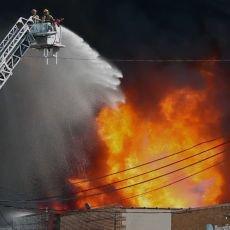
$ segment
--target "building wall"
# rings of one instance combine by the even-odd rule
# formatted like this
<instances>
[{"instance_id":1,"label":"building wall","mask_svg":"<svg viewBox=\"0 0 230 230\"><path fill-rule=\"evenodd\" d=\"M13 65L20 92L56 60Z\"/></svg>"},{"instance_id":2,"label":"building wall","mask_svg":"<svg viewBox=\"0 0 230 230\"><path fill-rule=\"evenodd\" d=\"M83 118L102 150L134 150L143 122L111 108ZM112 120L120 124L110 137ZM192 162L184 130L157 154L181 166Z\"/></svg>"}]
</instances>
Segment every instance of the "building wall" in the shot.
<instances>
[{"instance_id":1,"label":"building wall","mask_svg":"<svg viewBox=\"0 0 230 230\"><path fill-rule=\"evenodd\" d=\"M171 210L151 209L140 209L137 208L133 209L126 209L126 213L127 211L128 213L123 214L126 220L122 223L126 226L126 230L171 230L171 213L167 213Z\"/></svg>"},{"instance_id":2,"label":"building wall","mask_svg":"<svg viewBox=\"0 0 230 230\"><path fill-rule=\"evenodd\" d=\"M75 229L86 230L121 230L126 229L122 225L122 220L123 220L122 216L119 212L119 210L113 209L100 209L98 210L76 212L75 212L69 215L63 216L61 218L60 226L60 230L71 230Z\"/></svg>"},{"instance_id":3,"label":"building wall","mask_svg":"<svg viewBox=\"0 0 230 230\"><path fill-rule=\"evenodd\" d=\"M155 209L141 208L129 208L131 209L122 208L112 209L96 210L86 211L77 213L77 212L61 217L60 229L63 230L81 229L82 230L171 230L171 215L170 210Z\"/></svg>"},{"instance_id":4,"label":"building wall","mask_svg":"<svg viewBox=\"0 0 230 230\"><path fill-rule=\"evenodd\" d=\"M220 226L224 226L228 224L230 225L230 204L226 204L224 205L212 206L204 208L187 209L183 211L180 213L176 212L172 214L172 230L202 230L206 229L206 225L209 224Z\"/></svg>"}]
</instances>

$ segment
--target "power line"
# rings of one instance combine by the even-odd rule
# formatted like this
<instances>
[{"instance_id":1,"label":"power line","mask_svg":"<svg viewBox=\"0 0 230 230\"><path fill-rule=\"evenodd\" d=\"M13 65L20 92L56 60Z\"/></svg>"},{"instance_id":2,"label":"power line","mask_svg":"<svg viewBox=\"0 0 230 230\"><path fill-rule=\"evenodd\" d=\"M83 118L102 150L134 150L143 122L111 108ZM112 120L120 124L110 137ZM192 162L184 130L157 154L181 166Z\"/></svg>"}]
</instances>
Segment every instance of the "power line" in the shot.
<instances>
[{"instance_id":1,"label":"power line","mask_svg":"<svg viewBox=\"0 0 230 230\"><path fill-rule=\"evenodd\" d=\"M210 166L184 177L172 182L167 184L151 190L146 192L142 193L132 196L118 200L117 203L120 202L122 202L126 200L131 199L148 194L165 188L173 185L190 178L201 173L219 165L230 161L230 159L226 160L223 160L216 163ZM65 209L55 210L49 209L49 211L52 210L52 211L77 212L106 212L106 210L97 210L98 208L102 209L103 208L108 209L108 206L115 205L117 204L115 203L111 204L109 204L105 206L101 207L95 207L95 209L89 210L63 210ZM47 209L27 209L19 207L13 206L2 205L0 204L1 207L9 207L22 209L29 210L39 210L39 211L43 210L45 211ZM153 212L156 213L165 213L165 211L163 212ZM110 210L109 210L108 212L114 212ZM116 213L123 213L120 211ZM181 212L181 211L177 213L180 214ZM127 211L123 212L126 213L127 213ZM175 211L172 213L176 213ZM145 213L147 212L142 212ZM136 211L135 213L137 213ZM150 213L149 211L148 213ZM170 211L169 213L171 213Z\"/></svg>"},{"instance_id":2,"label":"power line","mask_svg":"<svg viewBox=\"0 0 230 230\"><path fill-rule=\"evenodd\" d=\"M104 208L109 209L110 207L115 208L112 206L117 205L119 205L119 201L127 200L130 199L147 194L152 192L152 190L139 194L135 195L130 197L124 198L118 201L115 202L117 203L110 204L112 203L105 205L107 206L97 206L91 207L93 208L89 210L69 209L50 209L49 207L49 211L60 212L70 213L71 212L85 212L92 211L101 212L105 212L99 210L99 211L96 209ZM41 209L33 208L24 208L16 206L6 205L1 205L0 203L0 207L7 207L19 209L35 211L34 210L44 211L42 212L47 211L47 208L39 208ZM222 161L211 166L206 169L201 170L201 172L205 171L210 168L215 167L220 164L224 163L226 162ZM159 209L157 206L156 209ZM176 177L181 179L180 177ZM191 178L193 176L192 174ZM215 162L214 160L213 162Z\"/></svg>"},{"instance_id":3,"label":"power line","mask_svg":"<svg viewBox=\"0 0 230 230\"><path fill-rule=\"evenodd\" d=\"M76 195L80 193L88 192L89 191L106 187L122 182L127 181L134 178L148 174L152 172L157 171L159 170L173 165L184 161L194 157L202 154L209 151L222 146L230 143L230 141L227 141L220 144L214 146L210 148L197 153L182 159L163 166L157 168L143 173L126 178L121 180L115 181L111 183L106 184L99 186L93 187L83 190L72 193L69 195ZM63 196L49 196L51 197L46 197L35 199L27 200L29 201L34 200L38 200L45 199L43 200L52 199L56 199L61 197Z\"/></svg>"},{"instance_id":4,"label":"power line","mask_svg":"<svg viewBox=\"0 0 230 230\"><path fill-rule=\"evenodd\" d=\"M61 197L63 196L55 196L51 197L41 198L34 199L22 200L26 202L37 201L41 201L41 200L43 201L51 199L56 199ZM196 156L205 152L209 151L213 149L224 145L224 144L228 144L230 141L225 141L227 142L224 142L220 144L208 149L198 153L194 155L195 156ZM193 157L193 156L190 156L186 158L172 163L168 165L160 167L159 169L162 168L164 168L170 165L173 165L174 164L190 158ZM84 192L88 191L88 188L87 190L83 190L78 192L71 193L74 195L75 195L80 192ZM9 202L6 200L4 201L0 201L3 202ZM142 174L138 175L136 176L141 176ZM102 187L106 186L108 185L102 185L104 186ZM92 189L96 189L97 188L92 188ZM143 175L145 174L147 173L143 173ZM127 180L130 178L125 179ZM14 201L17 202L17 200ZM156 168L155 170L157 170ZM134 177L136 177L135 175ZM107 184L109 185L111 184ZM89 191L90 190L91 190L90 188Z\"/></svg>"},{"instance_id":5,"label":"power line","mask_svg":"<svg viewBox=\"0 0 230 230\"><path fill-rule=\"evenodd\" d=\"M185 166L172 171L166 173L149 179L136 183L118 188L92 194L79 197L78 198L79 199L97 196L109 193L117 192L118 191L132 187L145 183L170 175L174 173L190 167L205 161L223 153L229 151L229 148L228 150L224 150L208 157ZM4 203L7 202L23 203L32 202L43 203L47 203L54 202L49 199L37 199L35 200L1 200L0 202ZM76 197L70 197L64 198L58 197L56 198L61 198L60 201L65 201L72 200L76 199Z\"/></svg>"},{"instance_id":6,"label":"power line","mask_svg":"<svg viewBox=\"0 0 230 230\"><path fill-rule=\"evenodd\" d=\"M220 161L210 166L184 177L172 182L154 189L149 191L132 196L118 200L117 203L120 202L130 199L131 199L148 194L158 190L160 190L173 185L190 178L201 173L219 165L224 163L229 162L230 159L226 160L228 161L224 160ZM156 214L159 213L167 213L167 212L156 211L152 212L136 212L125 211L123 212L119 210L120 211L104 210L96 210L99 209L103 209L101 208L109 209L109 207L107 206L116 205L116 203L112 203L114 204L109 204L105 206L101 207L96 207L95 209L89 210L74 210L54 209L56 210L49 209L49 211L63 211L80 213L89 212L98 212L105 213L103 212L118 213L150 213ZM7 207L19 209L30 210L39 210L39 211L43 210L45 211L47 209L31 209L19 207L8 205L2 205L0 204L1 207ZM174 209L173 209L173 213L180 214L182 213L181 210L184 211L181 208L179 212L174 211ZM171 211L168 213L172 213ZM175 209L175 210L179 210L177 209Z\"/></svg>"},{"instance_id":7,"label":"power line","mask_svg":"<svg viewBox=\"0 0 230 230\"><path fill-rule=\"evenodd\" d=\"M116 200L115 203L109 203L103 206L91 206L91 208L103 208L109 206L121 205L120 201L120 198L117 202ZM121 203L123 199L126 200L136 197L135 192L132 191L131 193L126 193L127 197L128 198L123 198L121 201ZM176 179L180 179L184 176L184 172L182 170L179 174L178 172L177 175L173 177L174 181ZM166 181L163 182L163 184L160 180L159 183L154 182L154 187L160 187L164 185L165 185ZM211 160L213 161L209 163L216 163L216 159L215 159L213 160ZM168 181L172 180L170 179L170 177ZM124 197L123 194L122 197ZM144 193L143 196L145 193L144 191ZM137 197L139 196L138 194ZM90 203L90 200L89 201Z\"/></svg>"},{"instance_id":8,"label":"power line","mask_svg":"<svg viewBox=\"0 0 230 230\"><path fill-rule=\"evenodd\" d=\"M230 159L226 160L228 161L224 160L220 161L210 166L191 174L185 177L181 178L177 180L167 184L151 190L143 193L137 194L136 195L121 199L117 201L117 203L122 202L126 200L131 199L148 194L165 188L176 184L192 177L210 169L224 163L229 162ZM104 207L97 207L96 209L88 210L62 210L64 209L58 210L56 210L48 209L55 212L56 211L73 212L77 213L92 212L98 212L105 213L103 212L120 213L138 213L135 211L136 212L125 211L123 212L119 210L120 211L104 210L96 210L100 208L101 209L103 208L108 209L108 206L115 205L116 205L114 202L113 204L109 204ZM149 213L155 214L160 213L172 213L172 211L167 212L157 211L151 212L147 211L149 212L137 212L140 213L144 213L142 214ZM11 207L19 209L32 210L19 207L13 206L8 206L6 205L2 206L0 203L0 206L4 207ZM183 209L179 209L181 210L175 209L179 211L178 212L173 209L173 213L180 214L182 213ZM37 210L41 211L42 209L31 209L33 210ZM45 210L45 209L42 210L46 211Z\"/></svg>"},{"instance_id":9,"label":"power line","mask_svg":"<svg viewBox=\"0 0 230 230\"><path fill-rule=\"evenodd\" d=\"M157 188L151 190L146 192L142 193L129 197L122 199L116 202L121 202L126 200L135 198L141 196L151 193L155 191L157 191L173 185L190 178L201 173L210 169L224 163L229 162L230 159L226 160L228 161L223 161L225 160L216 163L210 166L198 171L187 176L172 182Z\"/></svg>"},{"instance_id":10,"label":"power line","mask_svg":"<svg viewBox=\"0 0 230 230\"><path fill-rule=\"evenodd\" d=\"M182 153L193 149L204 144L216 141L216 140L223 139L229 137L227 133L227 135L215 138L205 141L201 142L183 150L167 155L163 157L158 158L144 163L131 167L121 170L107 174L100 176L91 178L83 179L73 184L77 184L89 182L105 178L111 176L121 173L129 171L137 168L151 164L168 158L171 157L175 156Z\"/></svg>"},{"instance_id":11,"label":"power line","mask_svg":"<svg viewBox=\"0 0 230 230\"><path fill-rule=\"evenodd\" d=\"M132 187L149 182L163 177L166 176L170 175L174 173L190 167L205 161L216 156L228 151L230 150L228 149L229 150L224 150L220 152L203 159L191 164L185 166L180 168L166 173L149 179L136 183L129 185L114 189L105 191L92 194L80 197L77 198L85 198L92 197L105 194L107 193L111 193L115 192Z\"/></svg>"},{"instance_id":12,"label":"power line","mask_svg":"<svg viewBox=\"0 0 230 230\"><path fill-rule=\"evenodd\" d=\"M222 139L228 136L227 135L220 137L216 138L206 141L202 142L191 147L181 151L167 156L162 158L157 159L153 161L142 164L141 165L141 166L150 163L163 159L165 159L167 157L178 154L179 153L189 150L197 146L202 145L202 144L211 142L219 139ZM48 200L52 198L60 198L64 196L54 196L56 197L51 197L41 198L25 200L3 200L1 201L0 199L0 202L22 202L43 201ZM212 148L214 148L218 146L220 146L228 142L228 141L224 143L223 143ZM139 166L136 166L132 168L136 168ZM75 193L77 192L73 193L73 194L77 194ZM125 169L128 170L130 169ZM208 151L207 149L206 151ZM118 173L117 171L116 173Z\"/></svg>"},{"instance_id":13,"label":"power line","mask_svg":"<svg viewBox=\"0 0 230 230\"><path fill-rule=\"evenodd\" d=\"M111 183L106 184L94 187L80 191L75 192L76 194L86 192L97 189L99 189L114 185L118 183L122 182L135 178L160 170L179 163L187 160L200 155L214 149L224 145L230 143L230 141L228 141L221 144L215 146L208 149L195 154L182 159L177 161L171 162L171 163L157 168L143 173L139 174L123 179L115 181Z\"/></svg>"},{"instance_id":14,"label":"power line","mask_svg":"<svg viewBox=\"0 0 230 230\"><path fill-rule=\"evenodd\" d=\"M230 62L230 59L108 59L109 61L118 62L133 62L152 63L170 63L174 62L179 63L188 62L192 63L197 62Z\"/></svg>"},{"instance_id":15,"label":"power line","mask_svg":"<svg viewBox=\"0 0 230 230\"><path fill-rule=\"evenodd\" d=\"M168 63L173 62L180 63L187 62L191 63L198 62L230 62L230 58L220 59L186 59L182 58L178 59L131 59L113 58L104 58L100 56L97 57L99 58L91 58L73 57L58 57L59 59L64 60L84 61L98 61L105 60L115 62L128 62L133 63L131 62L137 63L135 62L150 63ZM26 58L33 58L42 59L45 57L37 56L23 56ZM101 60L99 59L100 57L101 59Z\"/></svg>"}]
</instances>

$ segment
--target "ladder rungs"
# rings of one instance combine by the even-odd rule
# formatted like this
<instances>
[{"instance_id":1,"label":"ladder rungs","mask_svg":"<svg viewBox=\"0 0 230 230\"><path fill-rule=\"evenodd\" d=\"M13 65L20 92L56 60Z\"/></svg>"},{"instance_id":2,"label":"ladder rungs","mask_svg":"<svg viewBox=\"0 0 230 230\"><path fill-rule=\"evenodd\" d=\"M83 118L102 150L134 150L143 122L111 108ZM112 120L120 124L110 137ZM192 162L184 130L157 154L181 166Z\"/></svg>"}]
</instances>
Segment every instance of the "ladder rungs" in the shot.
<instances>
[{"instance_id":1,"label":"ladder rungs","mask_svg":"<svg viewBox=\"0 0 230 230\"><path fill-rule=\"evenodd\" d=\"M21 18L18 21L3 40L0 44L0 90L12 74L14 69L21 59L22 57L29 48L31 42L29 36L26 34L28 33L30 29L30 25L27 24L30 20L28 20ZM23 25L21 28L18 28L16 24L20 21Z\"/></svg>"}]
</instances>

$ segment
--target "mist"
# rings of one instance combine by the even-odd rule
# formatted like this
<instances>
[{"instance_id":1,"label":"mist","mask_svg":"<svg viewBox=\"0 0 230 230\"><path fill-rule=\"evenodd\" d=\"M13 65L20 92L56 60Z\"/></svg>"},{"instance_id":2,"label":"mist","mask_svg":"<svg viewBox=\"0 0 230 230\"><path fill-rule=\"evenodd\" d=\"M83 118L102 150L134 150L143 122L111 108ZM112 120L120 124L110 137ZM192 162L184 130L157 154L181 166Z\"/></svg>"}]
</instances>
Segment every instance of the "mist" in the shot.
<instances>
[{"instance_id":1,"label":"mist","mask_svg":"<svg viewBox=\"0 0 230 230\"><path fill-rule=\"evenodd\" d=\"M62 194L66 188L65 179L72 173L77 173L77 170L84 170L84 164L88 164L83 142L89 134L94 132L95 128L94 120L97 110L103 105L115 106L119 102L124 101L124 97L119 89L120 79L122 75L120 71L106 61L81 38L66 28L63 28L63 43L66 47L60 51L58 65L55 64L55 60L51 58L47 66L42 52L35 50L28 51L20 64L17 67L13 75L0 92L0 109L1 113L0 128L1 143L0 147L1 159L0 177L2 190L0 192L2 199L12 199L21 197L34 198L40 194Z\"/></svg>"}]
</instances>

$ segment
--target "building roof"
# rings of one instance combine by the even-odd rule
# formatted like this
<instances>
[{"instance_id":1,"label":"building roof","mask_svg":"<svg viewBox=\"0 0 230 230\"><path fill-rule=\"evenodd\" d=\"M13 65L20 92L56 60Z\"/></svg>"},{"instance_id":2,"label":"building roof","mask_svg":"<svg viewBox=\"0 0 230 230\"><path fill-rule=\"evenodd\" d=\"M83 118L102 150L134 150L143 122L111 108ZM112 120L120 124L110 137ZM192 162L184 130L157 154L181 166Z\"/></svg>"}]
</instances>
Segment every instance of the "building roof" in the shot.
<instances>
[{"instance_id":1,"label":"building roof","mask_svg":"<svg viewBox=\"0 0 230 230\"><path fill-rule=\"evenodd\" d=\"M230 209L230 203L223 203L225 204L221 204L206 206L200 207L184 208L180 209L182 213L183 212L187 212L198 211L205 210L209 209L222 208Z\"/></svg>"}]
</instances>

